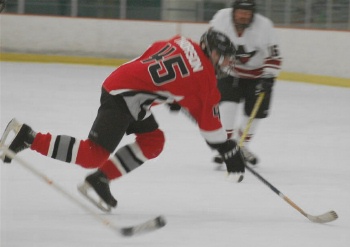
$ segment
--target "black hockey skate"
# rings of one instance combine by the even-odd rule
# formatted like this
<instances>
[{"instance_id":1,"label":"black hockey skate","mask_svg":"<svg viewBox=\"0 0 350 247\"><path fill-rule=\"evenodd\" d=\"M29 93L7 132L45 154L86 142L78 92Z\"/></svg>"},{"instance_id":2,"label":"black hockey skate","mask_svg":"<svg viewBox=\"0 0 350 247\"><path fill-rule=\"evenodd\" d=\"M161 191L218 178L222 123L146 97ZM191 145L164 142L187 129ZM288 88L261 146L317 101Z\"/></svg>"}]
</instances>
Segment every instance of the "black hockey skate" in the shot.
<instances>
[{"instance_id":1,"label":"black hockey skate","mask_svg":"<svg viewBox=\"0 0 350 247\"><path fill-rule=\"evenodd\" d=\"M36 135L36 134L28 125L20 123L14 118L8 124L0 140L0 147L6 147L6 141L8 137L12 130L14 132L15 136L8 147L8 149L9 149L15 153L18 153L30 147L33 142ZM4 162L5 163L11 163L12 159L9 157L5 155L4 154L1 158Z\"/></svg>"},{"instance_id":2,"label":"black hockey skate","mask_svg":"<svg viewBox=\"0 0 350 247\"><path fill-rule=\"evenodd\" d=\"M81 185L78 186L78 189L82 194L84 196L101 210L106 212L110 212L112 207L116 207L117 205L117 201L113 196L111 193L109 185L109 181L107 177L99 170L96 171L96 172L86 177L85 182ZM89 189L93 189L95 191L96 195L95 197L88 192ZM97 195L98 198L96 198Z\"/></svg>"}]
</instances>

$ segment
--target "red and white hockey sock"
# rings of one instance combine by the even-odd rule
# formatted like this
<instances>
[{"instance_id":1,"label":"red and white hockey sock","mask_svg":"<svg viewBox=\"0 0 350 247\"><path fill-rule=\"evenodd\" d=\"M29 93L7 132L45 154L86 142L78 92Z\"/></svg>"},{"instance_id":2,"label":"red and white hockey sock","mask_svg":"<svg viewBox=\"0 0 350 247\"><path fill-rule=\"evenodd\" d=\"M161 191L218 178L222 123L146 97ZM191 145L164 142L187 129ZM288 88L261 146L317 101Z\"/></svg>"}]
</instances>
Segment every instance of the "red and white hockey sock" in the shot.
<instances>
[{"instance_id":1,"label":"red and white hockey sock","mask_svg":"<svg viewBox=\"0 0 350 247\"><path fill-rule=\"evenodd\" d=\"M121 148L104 163L100 168L100 169L107 177L110 180L117 178L124 175L124 174L128 173L142 165L146 161L148 160L143 154L139 147L137 143L133 143L125 146Z\"/></svg>"},{"instance_id":2,"label":"red and white hockey sock","mask_svg":"<svg viewBox=\"0 0 350 247\"><path fill-rule=\"evenodd\" d=\"M260 119L253 119L249 130L245 137L244 144L244 146L248 145L252 139L260 122ZM244 116L238 135L239 135L239 139L242 137L244 129L245 129L248 123L249 119L249 117L248 116Z\"/></svg>"},{"instance_id":3,"label":"red and white hockey sock","mask_svg":"<svg viewBox=\"0 0 350 247\"><path fill-rule=\"evenodd\" d=\"M69 163L74 163L79 165L85 168L96 168L101 166L108 158L110 154L109 152L97 144L88 139L86 140L79 140L73 137L62 135L54 136L49 133L46 134L38 133L35 138L31 146L31 149L36 151L43 155L59 160Z\"/></svg>"},{"instance_id":4,"label":"red and white hockey sock","mask_svg":"<svg viewBox=\"0 0 350 247\"><path fill-rule=\"evenodd\" d=\"M142 165L146 160L152 159L156 157L162 152L164 145L165 140L163 132L158 129L152 132L140 134L136 134L136 142L132 144L127 145L121 148L112 156L99 169L107 176L109 180L115 179L127 173L128 173Z\"/></svg>"},{"instance_id":5,"label":"red and white hockey sock","mask_svg":"<svg viewBox=\"0 0 350 247\"><path fill-rule=\"evenodd\" d=\"M227 138L228 140L232 138L234 134L234 130L232 129L226 129Z\"/></svg>"}]
</instances>

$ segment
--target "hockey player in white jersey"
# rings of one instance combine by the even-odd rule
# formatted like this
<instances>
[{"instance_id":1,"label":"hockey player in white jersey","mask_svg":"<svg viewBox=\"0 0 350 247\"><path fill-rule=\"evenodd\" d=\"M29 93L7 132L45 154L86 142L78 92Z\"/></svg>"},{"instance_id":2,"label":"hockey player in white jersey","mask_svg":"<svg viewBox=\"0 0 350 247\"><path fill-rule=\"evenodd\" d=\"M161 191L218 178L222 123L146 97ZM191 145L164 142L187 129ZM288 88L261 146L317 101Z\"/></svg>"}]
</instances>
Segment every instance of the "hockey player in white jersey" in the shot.
<instances>
[{"instance_id":1,"label":"hockey player in white jersey","mask_svg":"<svg viewBox=\"0 0 350 247\"><path fill-rule=\"evenodd\" d=\"M6 1L4 0L0 0L0 13L5 9L6 5Z\"/></svg>"},{"instance_id":2,"label":"hockey player in white jersey","mask_svg":"<svg viewBox=\"0 0 350 247\"><path fill-rule=\"evenodd\" d=\"M227 35L236 46L236 62L228 77L222 78L218 78L218 87L221 93L220 112L221 121L227 133L228 139L233 138L240 138L247 124L257 98L260 92L264 92L265 96L247 134L243 144L242 152L247 162L254 165L258 163L258 158L248 148L248 144L252 139L257 129L260 120L268 116L273 88L274 82L281 68L281 56L279 48L279 43L277 39L272 21L256 12L256 5L254 0L235 0L231 8L221 9L215 14L210 22L210 27ZM243 116L239 125L234 121L238 119L239 107L239 103L243 103ZM222 158L219 155L214 158L215 163L222 163ZM239 126L235 130L235 124Z\"/></svg>"}]
</instances>

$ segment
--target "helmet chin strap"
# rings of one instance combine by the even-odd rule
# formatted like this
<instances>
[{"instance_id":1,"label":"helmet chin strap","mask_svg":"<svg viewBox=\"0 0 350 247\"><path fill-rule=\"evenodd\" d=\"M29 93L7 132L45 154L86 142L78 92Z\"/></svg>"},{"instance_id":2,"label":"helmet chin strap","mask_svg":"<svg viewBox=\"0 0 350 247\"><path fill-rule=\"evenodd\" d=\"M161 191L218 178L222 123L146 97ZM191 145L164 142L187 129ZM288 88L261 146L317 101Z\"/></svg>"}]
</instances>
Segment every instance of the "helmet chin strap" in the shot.
<instances>
[{"instance_id":1,"label":"helmet chin strap","mask_svg":"<svg viewBox=\"0 0 350 247\"><path fill-rule=\"evenodd\" d=\"M234 24L237 28L238 29L242 29L243 30L249 27L250 26L250 22L249 24L242 24L234 23Z\"/></svg>"},{"instance_id":2,"label":"helmet chin strap","mask_svg":"<svg viewBox=\"0 0 350 247\"><path fill-rule=\"evenodd\" d=\"M224 55L220 55L220 57L217 63L216 62L215 70L216 68L217 77L220 78L228 76L233 69L234 65L232 64L222 67L223 62L224 64L225 57Z\"/></svg>"},{"instance_id":3,"label":"helmet chin strap","mask_svg":"<svg viewBox=\"0 0 350 247\"><path fill-rule=\"evenodd\" d=\"M223 64L225 57L224 55L220 55L219 59L216 64L215 66L216 74L217 76L222 77L222 75L225 73L222 70L221 65Z\"/></svg>"},{"instance_id":4,"label":"helmet chin strap","mask_svg":"<svg viewBox=\"0 0 350 247\"><path fill-rule=\"evenodd\" d=\"M220 55L220 57L217 64L219 66L221 66L224 61L225 57L226 56Z\"/></svg>"}]
</instances>

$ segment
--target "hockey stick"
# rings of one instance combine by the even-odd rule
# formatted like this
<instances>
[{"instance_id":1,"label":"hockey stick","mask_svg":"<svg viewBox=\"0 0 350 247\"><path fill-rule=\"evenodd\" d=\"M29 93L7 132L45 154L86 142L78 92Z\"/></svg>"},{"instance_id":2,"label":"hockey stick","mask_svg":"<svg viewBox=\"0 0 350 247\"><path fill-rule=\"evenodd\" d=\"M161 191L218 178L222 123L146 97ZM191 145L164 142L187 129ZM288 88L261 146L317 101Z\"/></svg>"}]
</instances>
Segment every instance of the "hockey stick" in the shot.
<instances>
[{"instance_id":1,"label":"hockey stick","mask_svg":"<svg viewBox=\"0 0 350 247\"><path fill-rule=\"evenodd\" d=\"M237 144L241 147L242 147L245 139L250 129L252 123L258 111L265 96L265 93L263 92L261 92L258 97L255 103L252 111L248 121L240 139L239 143Z\"/></svg>"},{"instance_id":2,"label":"hockey stick","mask_svg":"<svg viewBox=\"0 0 350 247\"><path fill-rule=\"evenodd\" d=\"M120 227L114 224L110 221L102 217L84 204L60 186L55 182L39 171L27 162L19 157L5 146L1 145L0 148L0 153L3 152L3 154L18 162L20 165L44 181L55 189L72 202L77 205L91 215L97 220L113 231L123 236L132 236L148 232L153 231L162 227L166 224L165 218L162 216L157 217L136 225L125 227Z\"/></svg>"},{"instance_id":3,"label":"hockey stick","mask_svg":"<svg viewBox=\"0 0 350 247\"><path fill-rule=\"evenodd\" d=\"M339 217L335 211L330 211L320 215L314 216L307 213L303 210L290 199L286 196L270 183L255 171L253 169L246 165L246 169L247 169L261 181L266 185L274 192L285 201L295 209L310 220L311 221L315 223L327 223L335 220Z\"/></svg>"},{"instance_id":4,"label":"hockey stick","mask_svg":"<svg viewBox=\"0 0 350 247\"><path fill-rule=\"evenodd\" d=\"M308 214L304 211L291 200L265 179L259 174L250 167L247 165L244 166L248 170L267 186L280 197L290 205L311 221L315 223L327 223L335 220L339 217L335 211L330 211L325 213L321 215L315 216ZM253 110L251 114L248 122L241 137L239 142L239 146L242 147L243 145L244 140L251 126L252 122L256 115L259 109L263 99L265 95L264 93L260 93L258 98L254 106Z\"/></svg>"}]
</instances>

